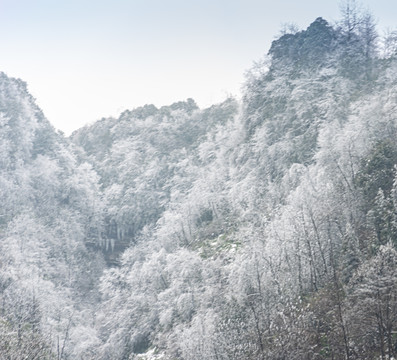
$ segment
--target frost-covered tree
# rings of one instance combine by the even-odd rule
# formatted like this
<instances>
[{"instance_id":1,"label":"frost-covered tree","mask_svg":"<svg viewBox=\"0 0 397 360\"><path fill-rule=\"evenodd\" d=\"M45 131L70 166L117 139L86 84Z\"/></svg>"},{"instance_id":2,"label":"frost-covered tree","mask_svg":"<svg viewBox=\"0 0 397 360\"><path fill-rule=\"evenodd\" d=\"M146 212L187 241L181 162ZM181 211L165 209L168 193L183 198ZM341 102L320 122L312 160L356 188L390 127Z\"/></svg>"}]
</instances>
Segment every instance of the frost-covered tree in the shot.
<instances>
[{"instance_id":1,"label":"frost-covered tree","mask_svg":"<svg viewBox=\"0 0 397 360\"><path fill-rule=\"evenodd\" d=\"M349 327L354 346L354 353L357 358L364 356L378 356L383 359L392 358L395 354L396 344L394 335L397 312L397 296L396 281L397 267L396 269L397 254L392 244L388 243L380 248L376 256L363 264L357 272L350 282L350 287L347 299L348 303L348 315Z\"/></svg>"}]
</instances>

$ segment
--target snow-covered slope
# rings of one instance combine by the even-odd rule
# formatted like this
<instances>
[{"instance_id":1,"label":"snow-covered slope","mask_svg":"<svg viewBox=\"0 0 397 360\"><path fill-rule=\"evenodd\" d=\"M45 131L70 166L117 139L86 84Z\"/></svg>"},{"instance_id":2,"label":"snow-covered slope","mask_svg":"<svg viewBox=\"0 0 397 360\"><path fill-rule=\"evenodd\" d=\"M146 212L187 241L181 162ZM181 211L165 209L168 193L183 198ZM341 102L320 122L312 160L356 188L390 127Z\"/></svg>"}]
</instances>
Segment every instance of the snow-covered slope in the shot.
<instances>
[{"instance_id":1,"label":"snow-covered slope","mask_svg":"<svg viewBox=\"0 0 397 360\"><path fill-rule=\"evenodd\" d=\"M159 108L151 105L122 113L119 118L106 118L77 131L68 140L55 132L34 103L23 82L0 75L0 195L3 210L0 219L0 346L10 358L29 358L34 351L39 358L120 360L129 359L241 360L246 359L354 359L391 358L396 355L397 283L397 185L395 169L397 162L397 57L393 51L380 58L372 21L368 14L357 14L355 28L348 27L346 19L333 26L318 17L304 32L288 33L274 41L266 59L256 64L247 74L242 100L230 99L206 109L199 109L192 99Z\"/></svg>"}]
</instances>

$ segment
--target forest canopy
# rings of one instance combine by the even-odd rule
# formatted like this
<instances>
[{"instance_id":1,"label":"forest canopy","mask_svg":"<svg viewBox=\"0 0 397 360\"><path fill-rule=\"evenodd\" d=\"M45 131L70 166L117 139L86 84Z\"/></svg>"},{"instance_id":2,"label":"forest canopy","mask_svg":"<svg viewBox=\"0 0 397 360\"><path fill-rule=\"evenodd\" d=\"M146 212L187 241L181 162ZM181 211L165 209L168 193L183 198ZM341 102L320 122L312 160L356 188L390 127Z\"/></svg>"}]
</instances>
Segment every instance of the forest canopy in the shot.
<instances>
[{"instance_id":1,"label":"forest canopy","mask_svg":"<svg viewBox=\"0 0 397 360\"><path fill-rule=\"evenodd\" d=\"M289 29L273 42L265 58L248 71L242 99L229 98L223 102L201 110L192 98L159 108L151 104L124 112L117 118L104 118L65 137L51 126L22 81L0 73L0 335L0 359L100 359L105 360L148 359L219 360L268 359L391 359L397 356L397 172L397 36L391 31L381 40L371 14L360 10L354 1L344 2L341 20L333 25L319 16L305 30Z\"/></svg>"}]
</instances>

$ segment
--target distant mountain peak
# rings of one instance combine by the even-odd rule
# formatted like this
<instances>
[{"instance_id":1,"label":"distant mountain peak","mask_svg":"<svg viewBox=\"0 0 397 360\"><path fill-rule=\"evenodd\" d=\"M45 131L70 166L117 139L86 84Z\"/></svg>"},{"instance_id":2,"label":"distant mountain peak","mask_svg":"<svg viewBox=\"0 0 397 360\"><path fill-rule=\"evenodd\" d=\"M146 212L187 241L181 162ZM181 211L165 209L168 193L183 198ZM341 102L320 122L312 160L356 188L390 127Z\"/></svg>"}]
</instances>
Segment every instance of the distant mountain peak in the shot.
<instances>
[{"instance_id":1,"label":"distant mountain peak","mask_svg":"<svg viewBox=\"0 0 397 360\"><path fill-rule=\"evenodd\" d=\"M292 65L295 67L310 67L314 65L324 64L329 54L334 48L336 36L335 30L330 26L326 20L319 16L314 22L310 24L308 28L295 34L285 34L278 39L273 41L269 53L272 59L272 64L273 68L279 65L283 66L287 63Z\"/></svg>"}]
</instances>

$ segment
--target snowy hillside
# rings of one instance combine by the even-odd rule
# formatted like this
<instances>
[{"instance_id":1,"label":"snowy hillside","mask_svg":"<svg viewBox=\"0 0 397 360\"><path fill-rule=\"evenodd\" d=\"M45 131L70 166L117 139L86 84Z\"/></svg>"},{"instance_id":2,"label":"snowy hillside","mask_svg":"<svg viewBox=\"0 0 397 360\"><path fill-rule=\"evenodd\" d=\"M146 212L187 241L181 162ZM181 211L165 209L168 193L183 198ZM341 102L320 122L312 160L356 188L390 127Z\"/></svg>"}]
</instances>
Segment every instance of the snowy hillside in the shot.
<instances>
[{"instance_id":1,"label":"snowy hillside","mask_svg":"<svg viewBox=\"0 0 397 360\"><path fill-rule=\"evenodd\" d=\"M119 118L104 118L75 132L68 140L53 130L21 81L0 74L0 190L2 207L0 225L0 359L168 359L201 360L286 359L389 359L396 356L397 292L397 41L390 35L381 47L371 15L345 13L340 23L332 25L319 17L303 31L286 33L274 41L267 56L248 71L242 100L232 98L203 110L191 99L159 108L149 105L122 113Z\"/></svg>"}]
</instances>

